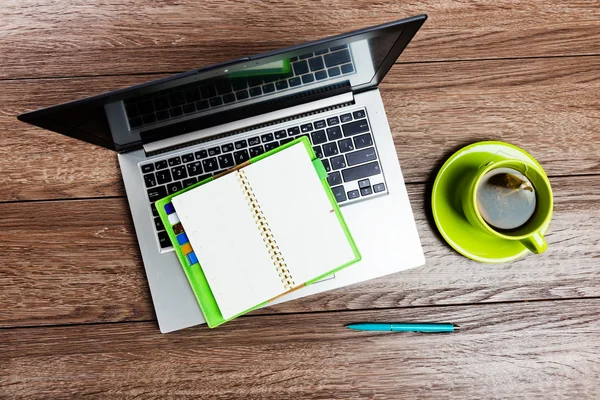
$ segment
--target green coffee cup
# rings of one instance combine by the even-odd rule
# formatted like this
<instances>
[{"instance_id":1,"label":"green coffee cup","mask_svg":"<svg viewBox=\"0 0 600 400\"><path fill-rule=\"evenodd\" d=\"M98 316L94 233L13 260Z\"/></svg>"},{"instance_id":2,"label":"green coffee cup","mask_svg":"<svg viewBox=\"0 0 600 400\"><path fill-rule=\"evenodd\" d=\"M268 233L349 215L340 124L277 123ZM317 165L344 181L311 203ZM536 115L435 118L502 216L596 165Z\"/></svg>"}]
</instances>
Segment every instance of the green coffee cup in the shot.
<instances>
[{"instance_id":1,"label":"green coffee cup","mask_svg":"<svg viewBox=\"0 0 600 400\"><path fill-rule=\"evenodd\" d=\"M553 205L553 197L550 183L543 170L535 165L514 159L507 159L500 156L496 159L482 166L472 175L466 178L461 191L461 200L464 213L471 225L490 235L501 239L519 242L533 253L538 254L544 252L548 245L542 234L542 228L551 220ZM477 203L478 190L483 178L489 175L492 170L508 168L519 172L528 179L534 187L535 193L535 209L529 219L523 224L513 229L507 230L497 228L490 225L483 217Z\"/></svg>"}]
</instances>

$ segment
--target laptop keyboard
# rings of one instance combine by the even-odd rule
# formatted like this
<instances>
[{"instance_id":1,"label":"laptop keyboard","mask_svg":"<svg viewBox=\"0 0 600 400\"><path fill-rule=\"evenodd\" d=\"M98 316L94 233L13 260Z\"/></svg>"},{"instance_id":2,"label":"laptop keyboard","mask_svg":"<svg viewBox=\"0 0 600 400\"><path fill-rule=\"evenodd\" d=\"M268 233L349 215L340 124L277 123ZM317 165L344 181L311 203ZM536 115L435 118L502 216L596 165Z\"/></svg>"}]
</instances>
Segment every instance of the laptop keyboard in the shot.
<instances>
[{"instance_id":1,"label":"laptop keyboard","mask_svg":"<svg viewBox=\"0 0 600 400\"><path fill-rule=\"evenodd\" d=\"M227 170L250 159L300 137L305 136L309 138L316 154L322 161L328 173L328 182L337 201L341 205L368 198L387 191L365 109L359 109L352 112L345 111L325 118L317 116L312 120L298 124L282 124L270 131L260 134L249 132L237 136L229 141L222 139L218 141L219 145L204 145L193 150L187 149L180 154L149 162L140 165L160 245L163 249L172 247L153 202L177 192L211 176Z\"/></svg>"},{"instance_id":2,"label":"laptop keyboard","mask_svg":"<svg viewBox=\"0 0 600 400\"><path fill-rule=\"evenodd\" d=\"M125 101L125 107L128 120L131 129L137 129L175 119L184 116L268 95L311 84L315 82L325 81L354 73L355 69L353 65L351 52L347 45L343 45L311 53L307 53L291 59L291 71L286 74L278 74L226 80L219 80L200 86L196 84L177 88L167 91Z\"/></svg>"}]
</instances>

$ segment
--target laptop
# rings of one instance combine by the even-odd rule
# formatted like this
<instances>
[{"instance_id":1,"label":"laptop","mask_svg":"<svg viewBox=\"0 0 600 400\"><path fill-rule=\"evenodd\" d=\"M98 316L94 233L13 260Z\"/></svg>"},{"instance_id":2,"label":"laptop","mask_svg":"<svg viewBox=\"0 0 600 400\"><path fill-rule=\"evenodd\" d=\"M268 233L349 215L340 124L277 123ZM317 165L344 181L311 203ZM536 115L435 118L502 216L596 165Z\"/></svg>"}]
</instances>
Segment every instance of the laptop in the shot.
<instances>
[{"instance_id":1,"label":"laptop","mask_svg":"<svg viewBox=\"0 0 600 400\"><path fill-rule=\"evenodd\" d=\"M116 151L160 330L165 333L204 323L204 318L154 207L155 201L301 136L307 136L328 172L328 181L362 255L362 261L316 283L277 300L281 302L360 282L424 264L424 258L378 85L427 18L422 15L258 55L238 59L131 87L23 114L18 117L21 121Z\"/></svg>"}]
</instances>

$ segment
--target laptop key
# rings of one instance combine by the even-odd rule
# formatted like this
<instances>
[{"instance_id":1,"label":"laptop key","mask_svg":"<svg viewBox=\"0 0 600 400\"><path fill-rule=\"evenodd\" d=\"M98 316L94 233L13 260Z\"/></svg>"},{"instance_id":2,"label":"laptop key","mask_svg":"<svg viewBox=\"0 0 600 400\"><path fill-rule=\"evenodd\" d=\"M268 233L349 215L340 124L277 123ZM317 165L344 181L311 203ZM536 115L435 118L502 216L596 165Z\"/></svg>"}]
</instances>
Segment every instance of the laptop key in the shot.
<instances>
[{"instance_id":1,"label":"laptop key","mask_svg":"<svg viewBox=\"0 0 600 400\"><path fill-rule=\"evenodd\" d=\"M182 182L172 182L167 185L167 190L169 194L173 194L181 190L183 187L181 183Z\"/></svg>"},{"instance_id":2,"label":"laptop key","mask_svg":"<svg viewBox=\"0 0 600 400\"><path fill-rule=\"evenodd\" d=\"M232 93L228 93L222 96L223 102L227 104L235 101L236 99L235 95Z\"/></svg>"},{"instance_id":3,"label":"laptop key","mask_svg":"<svg viewBox=\"0 0 600 400\"><path fill-rule=\"evenodd\" d=\"M217 163L217 159L214 157L211 158L205 159L202 162L202 164L203 168L206 173L215 171L219 169L219 167Z\"/></svg>"},{"instance_id":4,"label":"laptop key","mask_svg":"<svg viewBox=\"0 0 600 400\"><path fill-rule=\"evenodd\" d=\"M348 191L347 194L348 199L352 200L357 198L361 196L360 195L359 190L350 190L352 191Z\"/></svg>"},{"instance_id":5,"label":"laptop key","mask_svg":"<svg viewBox=\"0 0 600 400\"><path fill-rule=\"evenodd\" d=\"M372 189L369 185L369 187L367 187L360 189L361 195L364 196L372 194Z\"/></svg>"},{"instance_id":6,"label":"laptop key","mask_svg":"<svg viewBox=\"0 0 600 400\"><path fill-rule=\"evenodd\" d=\"M275 84L277 90L282 90L288 88L288 84L287 81L277 81Z\"/></svg>"},{"instance_id":7,"label":"laptop key","mask_svg":"<svg viewBox=\"0 0 600 400\"><path fill-rule=\"evenodd\" d=\"M300 128L303 133L309 132L313 130L313 125L310 123L306 123L308 124L302 124Z\"/></svg>"},{"instance_id":8,"label":"laptop key","mask_svg":"<svg viewBox=\"0 0 600 400\"><path fill-rule=\"evenodd\" d=\"M334 127L327 128L327 133L329 140L337 140L342 138L342 134L341 130L339 126L332 126Z\"/></svg>"},{"instance_id":9,"label":"laptop key","mask_svg":"<svg viewBox=\"0 0 600 400\"><path fill-rule=\"evenodd\" d=\"M156 172L157 182L160 184L164 184L172 181L170 170L166 169L168 170L161 170Z\"/></svg>"},{"instance_id":10,"label":"laptop key","mask_svg":"<svg viewBox=\"0 0 600 400\"><path fill-rule=\"evenodd\" d=\"M365 147L372 146L373 144L372 138L370 133L368 133L363 135L357 136L353 138L354 144L356 149L360 149Z\"/></svg>"},{"instance_id":11,"label":"laptop key","mask_svg":"<svg viewBox=\"0 0 600 400\"><path fill-rule=\"evenodd\" d=\"M354 150L354 146L353 142L351 138L347 138L349 139L340 140L338 143L339 148L342 153L343 153Z\"/></svg>"},{"instance_id":12,"label":"laptop key","mask_svg":"<svg viewBox=\"0 0 600 400\"><path fill-rule=\"evenodd\" d=\"M350 62L351 61L350 54L348 50L342 50L344 51L339 51L332 53L327 54L324 56L325 64L330 67Z\"/></svg>"},{"instance_id":13,"label":"laptop key","mask_svg":"<svg viewBox=\"0 0 600 400\"><path fill-rule=\"evenodd\" d=\"M248 145L250 146L254 146L260 144L260 138L258 137L248 138Z\"/></svg>"},{"instance_id":14,"label":"laptop key","mask_svg":"<svg viewBox=\"0 0 600 400\"><path fill-rule=\"evenodd\" d=\"M297 86L301 84L301 79L298 77L294 77L290 79L289 80L289 85L292 87Z\"/></svg>"},{"instance_id":15,"label":"laptop key","mask_svg":"<svg viewBox=\"0 0 600 400\"><path fill-rule=\"evenodd\" d=\"M302 76L302 82L306 84L307 83L313 82L315 79L313 74L307 74Z\"/></svg>"},{"instance_id":16,"label":"laptop key","mask_svg":"<svg viewBox=\"0 0 600 400\"><path fill-rule=\"evenodd\" d=\"M253 87L249 89L249 93L251 97L253 97L258 96L262 94L262 90L260 86L256 86L258 87Z\"/></svg>"},{"instance_id":17,"label":"laptop key","mask_svg":"<svg viewBox=\"0 0 600 400\"><path fill-rule=\"evenodd\" d=\"M331 167L328 159L322 159L322 163L326 171L329 172L331 171Z\"/></svg>"},{"instance_id":18,"label":"laptop key","mask_svg":"<svg viewBox=\"0 0 600 400\"><path fill-rule=\"evenodd\" d=\"M329 143L325 143L323 146L323 151L325 156L328 157L339 154L338 153L338 149L337 146L335 142L331 142Z\"/></svg>"},{"instance_id":19,"label":"laptop key","mask_svg":"<svg viewBox=\"0 0 600 400\"><path fill-rule=\"evenodd\" d=\"M324 65L322 57L316 57L308 60L308 61L310 68L311 71L315 71L320 70L324 68Z\"/></svg>"},{"instance_id":20,"label":"laptop key","mask_svg":"<svg viewBox=\"0 0 600 400\"><path fill-rule=\"evenodd\" d=\"M358 119L365 118L366 115L364 110L360 110L353 112L353 114L354 118Z\"/></svg>"},{"instance_id":21,"label":"laptop key","mask_svg":"<svg viewBox=\"0 0 600 400\"><path fill-rule=\"evenodd\" d=\"M174 180L180 180L186 178L187 178L186 166L184 165L180 165L182 166L175 167L171 169L172 175Z\"/></svg>"},{"instance_id":22,"label":"laptop key","mask_svg":"<svg viewBox=\"0 0 600 400\"><path fill-rule=\"evenodd\" d=\"M264 153L264 149L263 146L257 146L249 149L250 157L252 158Z\"/></svg>"},{"instance_id":23,"label":"laptop key","mask_svg":"<svg viewBox=\"0 0 600 400\"><path fill-rule=\"evenodd\" d=\"M342 155L341 155L336 157L332 157L330 160L332 169L334 170L341 169L346 167L346 161L344 156Z\"/></svg>"},{"instance_id":24,"label":"laptop key","mask_svg":"<svg viewBox=\"0 0 600 400\"><path fill-rule=\"evenodd\" d=\"M166 186L158 186L147 190L149 201L154 202L158 200L167 196L167 191L165 187Z\"/></svg>"},{"instance_id":25,"label":"laptop key","mask_svg":"<svg viewBox=\"0 0 600 400\"><path fill-rule=\"evenodd\" d=\"M286 137L287 137L286 130L279 130L274 132L275 139L282 139Z\"/></svg>"},{"instance_id":26,"label":"laptop key","mask_svg":"<svg viewBox=\"0 0 600 400\"><path fill-rule=\"evenodd\" d=\"M288 133L291 136L300 134L300 128L298 127L292 127L287 129Z\"/></svg>"},{"instance_id":27,"label":"laptop key","mask_svg":"<svg viewBox=\"0 0 600 400\"><path fill-rule=\"evenodd\" d=\"M224 154L218 157L219 164L221 169L228 169L234 166L234 160L232 155L230 154Z\"/></svg>"},{"instance_id":28,"label":"laptop key","mask_svg":"<svg viewBox=\"0 0 600 400\"><path fill-rule=\"evenodd\" d=\"M161 217L157 217L155 218L154 219L155 227L157 231L160 231L165 230L164 226L160 218Z\"/></svg>"},{"instance_id":29,"label":"laptop key","mask_svg":"<svg viewBox=\"0 0 600 400\"><path fill-rule=\"evenodd\" d=\"M250 157L248 151L244 149L245 150L236 151L234 154L235 163L238 164L240 164L248 160L249 160Z\"/></svg>"},{"instance_id":30,"label":"laptop key","mask_svg":"<svg viewBox=\"0 0 600 400\"><path fill-rule=\"evenodd\" d=\"M183 188L187 188L197 183L197 178L195 177L191 177L193 178L189 178L182 181L183 187Z\"/></svg>"},{"instance_id":31,"label":"laptop key","mask_svg":"<svg viewBox=\"0 0 600 400\"><path fill-rule=\"evenodd\" d=\"M341 73L341 72L338 66L330 68L327 70L329 77L331 77L339 76Z\"/></svg>"},{"instance_id":32,"label":"laptop key","mask_svg":"<svg viewBox=\"0 0 600 400\"><path fill-rule=\"evenodd\" d=\"M314 146L313 149L315 153L318 158L323 158L323 154L321 146Z\"/></svg>"},{"instance_id":33,"label":"laptop key","mask_svg":"<svg viewBox=\"0 0 600 400\"><path fill-rule=\"evenodd\" d=\"M195 106L198 111L203 110L209 108L209 103L207 100L204 100L196 102Z\"/></svg>"},{"instance_id":34,"label":"laptop key","mask_svg":"<svg viewBox=\"0 0 600 400\"><path fill-rule=\"evenodd\" d=\"M202 173L202 167L200 161L195 161L197 162L190 163L186 165L187 171L189 176L196 176Z\"/></svg>"},{"instance_id":35,"label":"laptop key","mask_svg":"<svg viewBox=\"0 0 600 400\"><path fill-rule=\"evenodd\" d=\"M207 150L201 150L196 152L195 153L195 157L197 160L208 157L208 153Z\"/></svg>"},{"instance_id":36,"label":"laptop key","mask_svg":"<svg viewBox=\"0 0 600 400\"><path fill-rule=\"evenodd\" d=\"M344 74L353 72L354 69L353 68L352 64L346 64L341 66L341 72L344 73Z\"/></svg>"},{"instance_id":37,"label":"laptop key","mask_svg":"<svg viewBox=\"0 0 600 400\"><path fill-rule=\"evenodd\" d=\"M307 62L307 61L302 60L304 61L299 61L293 64L293 68L295 75L301 75L306 73L310 70L309 69Z\"/></svg>"},{"instance_id":38,"label":"laptop key","mask_svg":"<svg viewBox=\"0 0 600 400\"><path fill-rule=\"evenodd\" d=\"M150 173L145 175L144 174L144 179L146 187L149 188L155 186L156 186L156 179L154 173Z\"/></svg>"},{"instance_id":39,"label":"laptop key","mask_svg":"<svg viewBox=\"0 0 600 400\"><path fill-rule=\"evenodd\" d=\"M183 107L183 112L186 114L188 114L196 111L195 105L192 103L188 104L185 104Z\"/></svg>"},{"instance_id":40,"label":"laptop key","mask_svg":"<svg viewBox=\"0 0 600 400\"><path fill-rule=\"evenodd\" d=\"M245 99L249 97L248 91L247 90L244 90L236 92L236 96L237 100L241 100Z\"/></svg>"},{"instance_id":41,"label":"laptop key","mask_svg":"<svg viewBox=\"0 0 600 400\"><path fill-rule=\"evenodd\" d=\"M356 121L352 122L342 125L343 132L346 137L369 131L369 126L366 119Z\"/></svg>"},{"instance_id":42,"label":"laptop key","mask_svg":"<svg viewBox=\"0 0 600 400\"><path fill-rule=\"evenodd\" d=\"M154 165L157 170L167 168L168 164L166 160L160 160L162 161L155 162Z\"/></svg>"},{"instance_id":43,"label":"laptop key","mask_svg":"<svg viewBox=\"0 0 600 400\"><path fill-rule=\"evenodd\" d=\"M178 106L178 107L171 108L169 111L169 113L171 117L175 117L179 116L183 114L182 108Z\"/></svg>"},{"instance_id":44,"label":"laptop key","mask_svg":"<svg viewBox=\"0 0 600 400\"><path fill-rule=\"evenodd\" d=\"M221 153L221 151L219 147L214 147L209 149L208 150L208 154L209 156L213 156L217 155Z\"/></svg>"},{"instance_id":45,"label":"laptop key","mask_svg":"<svg viewBox=\"0 0 600 400\"><path fill-rule=\"evenodd\" d=\"M157 120L161 121L169 118L169 114L168 111L164 110L161 110L156 113Z\"/></svg>"},{"instance_id":46,"label":"laptop key","mask_svg":"<svg viewBox=\"0 0 600 400\"><path fill-rule=\"evenodd\" d=\"M352 114L348 113L340 116L340 119L342 123L344 123L352 121Z\"/></svg>"},{"instance_id":47,"label":"laptop key","mask_svg":"<svg viewBox=\"0 0 600 400\"><path fill-rule=\"evenodd\" d=\"M359 164L370 161L376 160L377 156L374 148L370 147L350 153L346 154L348 165L351 166Z\"/></svg>"},{"instance_id":48,"label":"laptop key","mask_svg":"<svg viewBox=\"0 0 600 400\"><path fill-rule=\"evenodd\" d=\"M158 217L159 215L154 202L152 203L151 204L152 215L155 217Z\"/></svg>"},{"instance_id":49,"label":"laptop key","mask_svg":"<svg viewBox=\"0 0 600 400\"><path fill-rule=\"evenodd\" d=\"M346 182L357 180L376 175L381 173L381 171L378 161L373 162L349 168L342 171L342 175L345 183Z\"/></svg>"},{"instance_id":50,"label":"laptop key","mask_svg":"<svg viewBox=\"0 0 600 400\"><path fill-rule=\"evenodd\" d=\"M324 130L319 130L311 133L312 142L314 145L318 145L327 142L327 138Z\"/></svg>"},{"instance_id":51,"label":"laptop key","mask_svg":"<svg viewBox=\"0 0 600 400\"><path fill-rule=\"evenodd\" d=\"M261 140L263 143L271 141L275 140L274 139L274 137L272 133L267 133L269 134L265 134L261 135Z\"/></svg>"},{"instance_id":52,"label":"laptop key","mask_svg":"<svg viewBox=\"0 0 600 400\"><path fill-rule=\"evenodd\" d=\"M360 189L371 186L370 185L370 180L368 179L363 179L365 180L360 180L358 183L359 189Z\"/></svg>"},{"instance_id":53,"label":"laptop key","mask_svg":"<svg viewBox=\"0 0 600 400\"><path fill-rule=\"evenodd\" d=\"M209 100L211 107L215 107L223 104L222 99L219 97L214 97Z\"/></svg>"},{"instance_id":54,"label":"laptop key","mask_svg":"<svg viewBox=\"0 0 600 400\"><path fill-rule=\"evenodd\" d=\"M342 179L340 173L336 171L337 172L333 172L328 175L327 180L330 186L334 186L342 184Z\"/></svg>"},{"instance_id":55,"label":"laptop key","mask_svg":"<svg viewBox=\"0 0 600 400\"><path fill-rule=\"evenodd\" d=\"M377 193L385 191L385 185L384 183L381 183L373 185L373 190L376 194Z\"/></svg>"},{"instance_id":56,"label":"laptop key","mask_svg":"<svg viewBox=\"0 0 600 400\"><path fill-rule=\"evenodd\" d=\"M234 145L231 143L223 145L222 144L221 148L223 152L223 153L230 152L234 150Z\"/></svg>"},{"instance_id":57,"label":"laptop key","mask_svg":"<svg viewBox=\"0 0 600 400\"><path fill-rule=\"evenodd\" d=\"M145 164L147 165L142 165L141 168L143 173L146 173L154 171L154 165L152 164Z\"/></svg>"},{"instance_id":58,"label":"laptop key","mask_svg":"<svg viewBox=\"0 0 600 400\"><path fill-rule=\"evenodd\" d=\"M186 154L181 156L182 162L184 163L188 163L193 161L194 159L194 155L190 153L191 154Z\"/></svg>"},{"instance_id":59,"label":"laptop key","mask_svg":"<svg viewBox=\"0 0 600 400\"><path fill-rule=\"evenodd\" d=\"M333 193L335 197L337 202L339 203L347 200L345 191L343 186L337 186L332 188L331 188Z\"/></svg>"},{"instance_id":60,"label":"laptop key","mask_svg":"<svg viewBox=\"0 0 600 400\"><path fill-rule=\"evenodd\" d=\"M269 83L267 84L262 86L262 89L265 94L270 93L275 91L275 87L273 83Z\"/></svg>"},{"instance_id":61,"label":"laptop key","mask_svg":"<svg viewBox=\"0 0 600 400\"><path fill-rule=\"evenodd\" d=\"M327 72L324 70L320 70L322 71L318 71L314 74L316 79L318 80L322 80L327 78Z\"/></svg>"},{"instance_id":62,"label":"laptop key","mask_svg":"<svg viewBox=\"0 0 600 400\"><path fill-rule=\"evenodd\" d=\"M168 163L170 167L175 166L181 164L181 158L179 157L175 157L168 159Z\"/></svg>"},{"instance_id":63,"label":"laptop key","mask_svg":"<svg viewBox=\"0 0 600 400\"><path fill-rule=\"evenodd\" d=\"M158 236L160 247L163 248L171 247L171 243L169 239L168 234L164 231L160 232L158 232Z\"/></svg>"},{"instance_id":64,"label":"laptop key","mask_svg":"<svg viewBox=\"0 0 600 400\"><path fill-rule=\"evenodd\" d=\"M294 140L293 138L285 138L280 141L280 145L283 145L290 142Z\"/></svg>"},{"instance_id":65,"label":"laptop key","mask_svg":"<svg viewBox=\"0 0 600 400\"><path fill-rule=\"evenodd\" d=\"M321 129L326 127L326 123L325 120L314 121L314 128L317 129Z\"/></svg>"},{"instance_id":66,"label":"laptop key","mask_svg":"<svg viewBox=\"0 0 600 400\"><path fill-rule=\"evenodd\" d=\"M265 151L269 151L278 147L279 145L279 143L277 142L272 142L265 144Z\"/></svg>"},{"instance_id":67,"label":"laptop key","mask_svg":"<svg viewBox=\"0 0 600 400\"><path fill-rule=\"evenodd\" d=\"M247 141L245 140L239 140L241 141L236 141L234 144L236 150L243 149L241 148L246 148L248 145Z\"/></svg>"}]
</instances>

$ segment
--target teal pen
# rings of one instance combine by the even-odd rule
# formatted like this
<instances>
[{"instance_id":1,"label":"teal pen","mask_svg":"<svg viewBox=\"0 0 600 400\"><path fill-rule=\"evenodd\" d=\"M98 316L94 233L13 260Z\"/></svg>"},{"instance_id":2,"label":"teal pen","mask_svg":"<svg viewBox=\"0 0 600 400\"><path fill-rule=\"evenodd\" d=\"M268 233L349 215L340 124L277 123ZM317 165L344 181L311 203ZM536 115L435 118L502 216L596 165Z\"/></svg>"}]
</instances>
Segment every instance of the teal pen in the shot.
<instances>
[{"instance_id":1,"label":"teal pen","mask_svg":"<svg viewBox=\"0 0 600 400\"><path fill-rule=\"evenodd\" d=\"M443 323L356 323L352 324L346 325L347 328L355 330L370 331L406 332L440 333L445 332L453 332L459 329L459 326L453 324Z\"/></svg>"}]
</instances>

